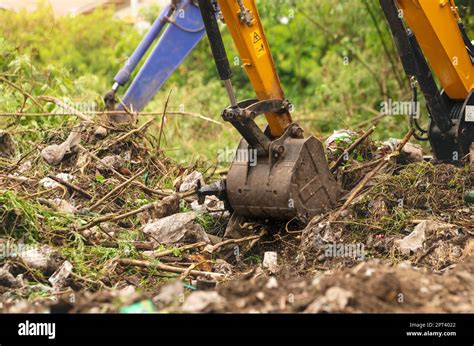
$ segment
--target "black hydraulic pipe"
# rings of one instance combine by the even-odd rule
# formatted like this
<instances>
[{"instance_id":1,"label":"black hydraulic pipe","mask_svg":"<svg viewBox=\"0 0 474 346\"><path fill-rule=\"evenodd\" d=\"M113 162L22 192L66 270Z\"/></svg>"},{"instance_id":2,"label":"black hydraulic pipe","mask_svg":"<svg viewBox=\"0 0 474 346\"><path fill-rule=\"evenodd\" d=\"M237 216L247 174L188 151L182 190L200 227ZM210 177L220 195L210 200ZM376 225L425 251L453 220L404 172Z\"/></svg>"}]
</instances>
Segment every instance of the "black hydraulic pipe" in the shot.
<instances>
[{"instance_id":1,"label":"black hydraulic pipe","mask_svg":"<svg viewBox=\"0 0 474 346\"><path fill-rule=\"evenodd\" d=\"M199 0L199 6L212 52L219 75L221 80L229 80L232 76L232 71L227 56L226 51L219 28L214 9L210 0Z\"/></svg>"},{"instance_id":2,"label":"black hydraulic pipe","mask_svg":"<svg viewBox=\"0 0 474 346\"><path fill-rule=\"evenodd\" d=\"M450 113L444 101L441 96L433 76L415 36L412 32L408 33L402 20L399 16L399 12L394 0L380 0L380 3L388 22L389 26L394 37L401 61L405 71L410 76L415 76L425 97L428 109L433 120L442 133L446 133L451 129L452 125L450 117Z\"/></svg>"},{"instance_id":3,"label":"black hydraulic pipe","mask_svg":"<svg viewBox=\"0 0 474 346\"><path fill-rule=\"evenodd\" d=\"M237 100L231 82L232 72L221 35L216 17L216 13L210 0L199 0L199 6L204 24L206 29L207 36L210 43L212 52L220 79L224 81L225 87L232 107L237 107Z\"/></svg>"}]
</instances>

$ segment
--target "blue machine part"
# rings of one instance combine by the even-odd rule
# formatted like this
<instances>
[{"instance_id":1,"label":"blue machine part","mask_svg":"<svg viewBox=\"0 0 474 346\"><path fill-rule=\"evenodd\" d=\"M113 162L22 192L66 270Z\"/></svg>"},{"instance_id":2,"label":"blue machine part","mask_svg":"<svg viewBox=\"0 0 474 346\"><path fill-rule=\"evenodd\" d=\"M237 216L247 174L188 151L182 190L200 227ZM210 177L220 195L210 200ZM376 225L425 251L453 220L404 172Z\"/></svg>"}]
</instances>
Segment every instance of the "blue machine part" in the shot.
<instances>
[{"instance_id":1,"label":"blue machine part","mask_svg":"<svg viewBox=\"0 0 474 346\"><path fill-rule=\"evenodd\" d=\"M198 7L194 4L192 0L184 0L178 7L173 17L164 32L155 47L128 89L123 98L123 103L130 109L134 111L141 111L150 100L158 91L170 76L190 53L199 42L205 34L205 30L200 11ZM141 58L153 41L154 32L149 38L145 37L140 44L137 54L136 59L141 55ZM167 9L166 9L155 22L156 26L152 31L156 32L162 22L160 19ZM136 60L134 56L134 60L130 62L130 71L133 71L133 63L137 64L140 59ZM123 105L117 105L118 110L123 110ZM146 45L148 46L141 54L141 52Z\"/></svg>"},{"instance_id":2,"label":"blue machine part","mask_svg":"<svg viewBox=\"0 0 474 346\"><path fill-rule=\"evenodd\" d=\"M143 57L154 41L158 36L162 30L166 23L166 17L170 14L172 9L171 5L168 5L161 13L152 25L148 32L143 38L133 53L127 61L125 65L117 74L114 79L114 80L118 85L123 86L129 81L131 74L135 69L138 64Z\"/></svg>"}]
</instances>

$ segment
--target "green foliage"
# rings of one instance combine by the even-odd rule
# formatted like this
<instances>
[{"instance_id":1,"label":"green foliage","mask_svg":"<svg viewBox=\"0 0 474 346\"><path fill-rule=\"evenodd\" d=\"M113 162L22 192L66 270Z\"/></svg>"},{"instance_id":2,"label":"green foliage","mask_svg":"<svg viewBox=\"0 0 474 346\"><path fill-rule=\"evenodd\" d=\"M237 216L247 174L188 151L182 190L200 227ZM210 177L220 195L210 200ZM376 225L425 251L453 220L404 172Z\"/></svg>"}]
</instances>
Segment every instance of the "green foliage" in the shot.
<instances>
[{"instance_id":1,"label":"green foliage","mask_svg":"<svg viewBox=\"0 0 474 346\"><path fill-rule=\"evenodd\" d=\"M100 9L87 16L69 17L54 17L50 8L46 3L42 3L37 12L31 13L24 11L18 13L6 12L0 12L0 32L13 48L14 52L30 56L34 61L44 66L50 65L64 67L71 71L75 76L79 76L88 74L102 76L108 76L110 81L116 71L120 67L131 50L139 41L139 34L128 25L118 20L112 19L112 11ZM11 56L13 51L9 50Z\"/></svg>"},{"instance_id":2,"label":"green foliage","mask_svg":"<svg viewBox=\"0 0 474 346\"><path fill-rule=\"evenodd\" d=\"M15 238L19 238L23 235L27 234L32 239L37 238L38 234L39 224L36 213L36 206L19 197L13 192L8 191L0 194L0 229L2 230L1 234L10 236Z\"/></svg>"},{"instance_id":3,"label":"green foliage","mask_svg":"<svg viewBox=\"0 0 474 346\"><path fill-rule=\"evenodd\" d=\"M31 242L35 242L39 240L41 231L50 232L54 230L66 230L72 222L74 217L72 215L55 212L43 207L36 203L31 202L24 198L19 196L13 191L0 192L0 234L6 236L18 239L24 237Z\"/></svg>"}]
</instances>

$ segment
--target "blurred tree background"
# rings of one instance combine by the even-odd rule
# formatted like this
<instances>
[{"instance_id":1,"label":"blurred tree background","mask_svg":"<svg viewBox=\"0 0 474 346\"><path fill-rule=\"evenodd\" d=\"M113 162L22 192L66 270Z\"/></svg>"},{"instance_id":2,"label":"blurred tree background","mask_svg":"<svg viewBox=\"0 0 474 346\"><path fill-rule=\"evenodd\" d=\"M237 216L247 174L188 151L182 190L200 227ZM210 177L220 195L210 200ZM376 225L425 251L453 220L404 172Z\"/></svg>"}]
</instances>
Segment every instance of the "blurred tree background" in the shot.
<instances>
[{"instance_id":1,"label":"blurred tree background","mask_svg":"<svg viewBox=\"0 0 474 346\"><path fill-rule=\"evenodd\" d=\"M379 114L381 102L391 99L395 101L410 101L410 90L378 1L368 0L292 0L259 0L258 4L277 68L287 97L295 106L294 119L309 132L322 139L339 128L366 129ZM103 108L102 96L109 90L114 76L143 36L131 25L115 19L111 10L98 10L90 15L54 18L48 5L44 4L34 13L23 11L19 13L0 11L0 74L32 95L51 95L73 102L96 102L99 108ZM217 76L207 40L203 40L145 110L161 112L167 95L172 88L169 110L183 110L200 113L220 121L220 113L228 103L225 92ZM219 149L235 147L239 138L237 132L226 123L221 126L198 119L178 115L166 117L164 148L170 156L182 161L202 159L215 162ZM34 140L45 140L49 129L73 122L74 118L55 117L29 118L1 118L0 128L20 127ZM41 111L35 104L25 105L21 93L0 82L0 112ZM408 130L408 120L405 115L385 117L378 122L376 134L379 138L400 137ZM233 81L240 99L253 97L252 89L241 67L235 64ZM474 26L474 0L457 0L457 4L471 34ZM230 37L223 26L223 33L230 60L234 61L236 54ZM159 9L155 5L142 13L150 22L158 15ZM426 110L422 108L422 116L426 119ZM159 116L156 127L158 132Z\"/></svg>"}]
</instances>

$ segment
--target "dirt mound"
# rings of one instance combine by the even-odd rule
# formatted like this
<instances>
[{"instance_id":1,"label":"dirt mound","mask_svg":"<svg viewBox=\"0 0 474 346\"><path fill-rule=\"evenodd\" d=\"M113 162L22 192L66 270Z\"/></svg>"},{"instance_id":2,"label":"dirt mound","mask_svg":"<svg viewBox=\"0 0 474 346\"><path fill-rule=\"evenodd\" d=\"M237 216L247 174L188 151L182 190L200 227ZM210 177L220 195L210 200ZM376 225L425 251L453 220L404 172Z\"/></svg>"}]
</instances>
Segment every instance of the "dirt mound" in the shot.
<instances>
[{"instance_id":1,"label":"dirt mound","mask_svg":"<svg viewBox=\"0 0 474 346\"><path fill-rule=\"evenodd\" d=\"M305 250L305 260L329 267L354 265L358 262L357 256L338 256L326 251L331 246L336 249L340 244L360 247L359 259L376 258L384 259L394 264L408 260L418 265L440 270L458 262L467 243L471 239L474 222L473 207L464 204L463 193L470 188L471 184L463 168L442 164L436 165L426 162L419 162L403 166L394 166L382 174L377 176L340 219L331 221L315 220L306 227L302 235L301 247ZM399 246L402 240L417 232L424 234L416 251L409 251Z\"/></svg>"},{"instance_id":2,"label":"dirt mound","mask_svg":"<svg viewBox=\"0 0 474 346\"><path fill-rule=\"evenodd\" d=\"M92 122L53 130L44 142L26 144L19 138L12 138L20 153L11 153L0 160L0 310L6 312L139 312L170 311L201 312L216 311L355 312L396 311L472 311L473 207L465 204L462 196L471 184L463 168L422 162L407 164L408 158L364 136L356 148L351 144L360 134L352 134L350 139L327 144L330 163L346 195L338 208L315 218L306 226L295 219L285 223L231 217L220 200L209 197L199 206L195 192L195 186L220 178L212 174L202 175L199 165L184 167L169 160L159 148L159 138L150 134L151 121L142 125L110 128L99 137ZM224 230L231 225L241 238L224 240ZM360 190L356 189L375 168L379 168Z\"/></svg>"},{"instance_id":3,"label":"dirt mound","mask_svg":"<svg viewBox=\"0 0 474 346\"><path fill-rule=\"evenodd\" d=\"M216 311L267 312L384 312L472 312L474 301L472 286L474 282L474 256L467 256L462 264L441 274L434 274L427 270L416 268L405 262L395 267L378 261L362 263L350 269L338 270L302 280L279 280L274 277L263 276L237 281L218 290L226 303L222 306L216 306Z\"/></svg>"}]
</instances>

